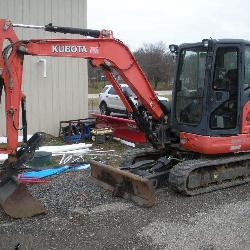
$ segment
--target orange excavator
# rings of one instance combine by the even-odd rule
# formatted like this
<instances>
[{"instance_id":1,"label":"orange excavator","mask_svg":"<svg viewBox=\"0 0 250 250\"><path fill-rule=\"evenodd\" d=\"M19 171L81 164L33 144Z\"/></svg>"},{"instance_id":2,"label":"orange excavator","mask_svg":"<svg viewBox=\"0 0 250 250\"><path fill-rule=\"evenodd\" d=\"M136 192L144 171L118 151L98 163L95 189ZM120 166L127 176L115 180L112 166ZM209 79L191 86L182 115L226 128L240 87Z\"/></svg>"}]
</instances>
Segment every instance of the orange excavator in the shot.
<instances>
[{"instance_id":1,"label":"orange excavator","mask_svg":"<svg viewBox=\"0 0 250 250\"><path fill-rule=\"evenodd\" d=\"M9 157L2 165L0 171L0 204L7 214L16 218L28 217L46 212L44 206L29 193L25 185L18 182L17 175L23 168L24 164L33 157L34 152L44 139L44 133L36 133L27 142L26 98L22 91L22 76L24 55L36 56L71 57L89 59L92 65L101 67L140 129L145 132L148 140L154 147L146 149L136 149L126 154L122 160L120 168L114 168L91 160L91 176L106 188L112 190L114 195L131 199L141 205L152 206L155 202L154 189L162 185L169 185L174 189L187 195L194 195L249 182L250 168L250 105L250 84L247 80L250 70L250 63L247 67L250 42L232 39L224 40L205 39L195 44L170 45L170 51L175 55L177 66L172 102L166 103L159 101L147 78L127 46L113 37L112 31L104 30L100 31L94 30L54 26L50 24L41 26L14 24L8 20L0 19L0 46L2 53L0 57L0 90L5 92L5 99L7 146L1 153L8 153ZM50 32L76 34L83 35L83 39L41 39L19 40L14 32L14 27L29 28L38 28ZM130 87L138 98L139 104L135 105L129 98L126 92L122 91L113 74L114 69ZM19 116L20 106L22 115L23 145L17 150L18 142ZM7 41L8 45L4 47Z\"/></svg>"}]
</instances>

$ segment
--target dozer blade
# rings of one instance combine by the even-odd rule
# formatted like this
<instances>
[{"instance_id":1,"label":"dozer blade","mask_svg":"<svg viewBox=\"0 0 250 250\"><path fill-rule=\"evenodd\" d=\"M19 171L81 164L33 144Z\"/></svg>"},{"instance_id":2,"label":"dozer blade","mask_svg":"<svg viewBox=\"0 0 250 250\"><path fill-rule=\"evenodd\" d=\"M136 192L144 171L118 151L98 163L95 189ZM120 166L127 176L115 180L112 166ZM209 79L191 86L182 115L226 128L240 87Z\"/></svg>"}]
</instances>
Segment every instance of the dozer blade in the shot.
<instances>
[{"instance_id":1,"label":"dozer blade","mask_svg":"<svg viewBox=\"0 0 250 250\"><path fill-rule=\"evenodd\" d=\"M39 200L35 199L29 192L24 184L19 184L14 181L10 179L9 181L8 181L0 187L0 204L6 213L10 216L14 218L26 218L41 214L47 213L47 209L41 204Z\"/></svg>"},{"instance_id":2,"label":"dozer blade","mask_svg":"<svg viewBox=\"0 0 250 250\"><path fill-rule=\"evenodd\" d=\"M126 171L121 170L95 161L90 161L91 167L91 176L104 188L108 190L112 191L114 196L122 197L126 199L130 199L139 204L137 205L150 207L154 205L156 201L154 189L150 181L146 179Z\"/></svg>"}]
</instances>

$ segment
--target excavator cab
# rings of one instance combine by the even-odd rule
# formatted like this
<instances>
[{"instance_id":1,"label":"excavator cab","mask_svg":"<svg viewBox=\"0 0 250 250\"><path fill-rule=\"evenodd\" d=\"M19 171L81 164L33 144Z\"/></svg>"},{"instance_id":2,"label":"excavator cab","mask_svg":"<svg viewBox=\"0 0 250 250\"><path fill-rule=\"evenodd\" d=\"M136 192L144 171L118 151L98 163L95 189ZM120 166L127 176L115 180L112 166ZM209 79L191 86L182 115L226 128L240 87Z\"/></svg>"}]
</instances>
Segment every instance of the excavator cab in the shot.
<instances>
[{"instance_id":1,"label":"excavator cab","mask_svg":"<svg viewBox=\"0 0 250 250\"><path fill-rule=\"evenodd\" d=\"M175 82L175 86L173 92L173 103L171 117L171 127L180 132L180 140L184 148L205 154L228 153L232 151L228 147L231 142L229 137L239 135L244 131L248 130L246 114L249 106L249 62L249 54L250 42L244 40L228 39L216 40L208 39L200 43L190 44L183 44L176 48L175 52L177 56L177 66ZM210 137L210 142L206 141L207 144L212 143L212 149L209 144L205 149L196 143L200 140ZM227 136L227 149L220 146L219 140L213 141L214 137L220 138L224 141ZM238 145L238 149L242 146Z\"/></svg>"},{"instance_id":2,"label":"excavator cab","mask_svg":"<svg viewBox=\"0 0 250 250\"><path fill-rule=\"evenodd\" d=\"M244 91L241 87L242 76L238 72L243 72L244 66L240 57L244 49L243 41L227 40L208 40L207 47L202 43L181 45L178 50L178 65L176 77L176 83L173 98L172 127L180 131L202 135L237 135L240 131L240 112L239 107L243 104L239 98L240 94L244 95Z\"/></svg>"}]
</instances>

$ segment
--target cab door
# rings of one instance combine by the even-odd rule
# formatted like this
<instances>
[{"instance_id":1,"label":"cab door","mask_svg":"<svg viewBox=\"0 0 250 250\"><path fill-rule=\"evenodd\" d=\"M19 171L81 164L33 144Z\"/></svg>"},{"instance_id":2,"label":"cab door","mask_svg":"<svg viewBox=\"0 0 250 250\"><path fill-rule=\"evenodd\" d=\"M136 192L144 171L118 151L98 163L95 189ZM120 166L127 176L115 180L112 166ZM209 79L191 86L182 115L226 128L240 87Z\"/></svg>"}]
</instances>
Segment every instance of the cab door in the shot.
<instances>
[{"instance_id":1,"label":"cab door","mask_svg":"<svg viewBox=\"0 0 250 250\"><path fill-rule=\"evenodd\" d=\"M238 118L240 85L241 80L240 77L241 73L240 46L232 45L226 44L228 45L218 45L216 50L216 54L214 63L214 67L211 86L208 101L209 103L208 108L209 128L208 130L210 135L222 135L239 134L239 116Z\"/></svg>"}]
</instances>

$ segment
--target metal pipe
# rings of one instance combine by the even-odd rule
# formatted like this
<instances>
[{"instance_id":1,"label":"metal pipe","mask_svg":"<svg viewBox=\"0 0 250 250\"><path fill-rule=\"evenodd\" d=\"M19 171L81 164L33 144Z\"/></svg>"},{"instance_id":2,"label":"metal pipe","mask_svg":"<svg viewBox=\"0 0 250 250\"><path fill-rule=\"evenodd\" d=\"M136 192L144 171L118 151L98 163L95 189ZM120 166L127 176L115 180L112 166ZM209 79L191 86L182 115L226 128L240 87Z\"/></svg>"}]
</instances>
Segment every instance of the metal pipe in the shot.
<instances>
[{"instance_id":1,"label":"metal pipe","mask_svg":"<svg viewBox=\"0 0 250 250\"><path fill-rule=\"evenodd\" d=\"M47 63L46 59L42 58L43 59L39 59L38 63L43 63L43 77L46 78L47 76Z\"/></svg>"},{"instance_id":2,"label":"metal pipe","mask_svg":"<svg viewBox=\"0 0 250 250\"><path fill-rule=\"evenodd\" d=\"M62 33L67 34L65 33L74 34L80 35L93 37L96 38L98 38L99 37L101 32L98 30L85 29L79 28L65 27L57 26L53 26L52 23L49 24L45 26L45 31L58 33Z\"/></svg>"},{"instance_id":3,"label":"metal pipe","mask_svg":"<svg viewBox=\"0 0 250 250\"><path fill-rule=\"evenodd\" d=\"M12 26L15 27L27 28L40 29L45 29L45 26L30 25L22 24L14 24L13 22Z\"/></svg>"},{"instance_id":4,"label":"metal pipe","mask_svg":"<svg viewBox=\"0 0 250 250\"><path fill-rule=\"evenodd\" d=\"M49 32L62 33L66 34L67 33L71 34L75 34L97 38L99 37L101 32L98 30L85 29L68 27L53 26L51 22L50 24L43 26L32 25L20 24L12 24L13 27L29 28L38 29L42 29Z\"/></svg>"},{"instance_id":5,"label":"metal pipe","mask_svg":"<svg viewBox=\"0 0 250 250\"><path fill-rule=\"evenodd\" d=\"M23 97L21 101L22 115L22 119L23 135L23 142L26 143L27 141L27 125L26 110L26 97Z\"/></svg>"}]
</instances>

